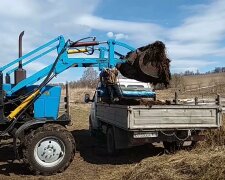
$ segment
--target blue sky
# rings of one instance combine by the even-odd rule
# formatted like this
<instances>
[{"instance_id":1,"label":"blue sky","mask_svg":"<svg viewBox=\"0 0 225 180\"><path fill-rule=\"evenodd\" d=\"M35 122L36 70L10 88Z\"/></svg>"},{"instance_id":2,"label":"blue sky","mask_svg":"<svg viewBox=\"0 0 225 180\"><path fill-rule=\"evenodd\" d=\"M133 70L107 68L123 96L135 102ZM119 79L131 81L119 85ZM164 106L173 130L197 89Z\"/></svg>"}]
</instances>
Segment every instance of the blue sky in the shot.
<instances>
[{"instance_id":1,"label":"blue sky","mask_svg":"<svg viewBox=\"0 0 225 180\"><path fill-rule=\"evenodd\" d=\"M224 37L225 33L225 1L221 0L141 0L125 0L121 1L117 0L66 0L62 1L56 0L19 0L0 0L0 15L1 19L0 32L0 45L1 49L0 60L0 66L12 60L17 58L18 52L17 42L18 34L25 29L24 42L24 52L28 52L42 44L62 34L66 37L74 40L91 35L96 36L100 40L105 40L112 38L128 43L135 47L137 47L160 40L166 43L168 56L172 59L171 68L172 72L182 72L186 70L199 70L202 72L210 70L217 66L225 66L225 41ZM75 80L80 78L84 68L73 68L58 76L55 82L63 82L67 80ZM51 55L27 67L29 74L33 73L44 67L55 58Z\"/></svg>"}]
</instances>

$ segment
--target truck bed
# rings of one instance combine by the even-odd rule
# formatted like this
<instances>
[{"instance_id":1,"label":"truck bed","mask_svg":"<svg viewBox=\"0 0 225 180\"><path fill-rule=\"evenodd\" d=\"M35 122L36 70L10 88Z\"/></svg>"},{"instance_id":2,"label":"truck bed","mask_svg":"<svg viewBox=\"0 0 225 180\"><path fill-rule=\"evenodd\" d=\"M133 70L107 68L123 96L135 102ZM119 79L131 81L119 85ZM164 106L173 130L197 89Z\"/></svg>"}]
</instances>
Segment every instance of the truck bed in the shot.
<instances>
[{"instance_id":1,"label":"truck bed","mask_svg":"<svg viewBox=\"0 0 225 180\"><path fill-rule=\"evenodd\" d=\"M134 106L120 105L97 103L96 106L96 116L99 120L116 126L126 130L145 130L168 129L200 129L217 128L221 126L221 112L219 107L215 105L213 106L201 105L155 105L151 107L141 106Z\"/></svg>"}]
</instances>

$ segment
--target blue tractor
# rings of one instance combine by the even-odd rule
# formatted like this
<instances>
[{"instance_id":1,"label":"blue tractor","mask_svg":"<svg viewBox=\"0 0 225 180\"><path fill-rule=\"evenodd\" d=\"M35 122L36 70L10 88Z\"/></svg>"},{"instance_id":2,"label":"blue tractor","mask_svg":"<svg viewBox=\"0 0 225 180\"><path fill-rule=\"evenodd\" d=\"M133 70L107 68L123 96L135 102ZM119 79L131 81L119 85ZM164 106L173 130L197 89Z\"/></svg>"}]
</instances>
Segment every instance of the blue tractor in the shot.
<instances>
[{"instance_id":1,"label":"blue tractor","mask_svg":"<svg viewBox=\"0 0 225 180\"><path fill-rule=\"evenodd\" d=\"M74 42L70 40L65 41L64 37L60 36L52 40L32 51L26 54L22 55L22 33L19 39L19 58L5 65L0 68L0 135L10 134L14 140L14 148L16 156L22 158L24 162L29 168L33 172L37 174L48 175L64 171L73 160L75 153L75 141L71 133L65 128L70 122L70 115L67 106L65 113L59 117L59 108L61 92L61 87L57 86L47 85L54 77L72 67L98 67L100 71L104 68L114 68L116 64L125 61L120 58L120 54L113 49L116 45L134 52L134 48L126 44L111 39L105 42L97 42L94 37L85 38ZM54 51L57 51L57 57L52 63L35 73L29 76L26 75L26 70L23 69L25 66ZM77 53L84 53L90 55L90 58L75 58L68 55ZM99 58L91 58L94 51L99 52ZM14 74L14 81L11 80Z\"/></svg>"}]
</instances>

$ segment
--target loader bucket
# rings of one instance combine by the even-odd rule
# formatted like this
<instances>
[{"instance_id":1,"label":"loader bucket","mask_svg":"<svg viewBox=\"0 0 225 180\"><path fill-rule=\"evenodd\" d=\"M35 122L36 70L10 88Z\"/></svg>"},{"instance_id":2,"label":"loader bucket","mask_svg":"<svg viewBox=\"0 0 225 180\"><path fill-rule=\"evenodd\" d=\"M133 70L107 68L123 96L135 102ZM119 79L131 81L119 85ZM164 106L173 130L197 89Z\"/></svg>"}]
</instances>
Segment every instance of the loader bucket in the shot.
<instances>
[{"instance_id":1,"label":"loader bucket","mask_svg":"<svg viewBox=\"0 0 225 180\"><path fill-rule=\"evenodd\" d=\"M143 82L147 82L152 83L155 85L161 83L159 84L164 84L166 88L168 86L171 78L170 67L170 59L167 57L166 52L166 48L164 44L160 41L157 41L153 43L139 48L135 51L129 52L125 57L125 62L117 66L120 72L123 76Z\"/></svg>"}]
</instances>

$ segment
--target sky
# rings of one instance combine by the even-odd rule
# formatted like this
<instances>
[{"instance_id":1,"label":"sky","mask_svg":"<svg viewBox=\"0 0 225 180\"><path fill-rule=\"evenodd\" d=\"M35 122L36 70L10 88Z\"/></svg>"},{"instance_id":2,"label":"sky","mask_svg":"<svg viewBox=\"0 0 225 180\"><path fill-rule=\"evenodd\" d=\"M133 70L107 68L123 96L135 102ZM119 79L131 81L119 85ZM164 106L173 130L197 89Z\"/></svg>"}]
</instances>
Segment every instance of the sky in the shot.
<instances>
[{"instance_id":1,"label":"sky","mask_svg":"<svg viewBox=\"0 0 225 180\"><path fill-rule=\"evenodd\" d=\"M168 57L171 59L171 72L183 72L187 70L205 72L211 70L215 67L225 66L225 0L141 0L75 0L9 0L0 0L0 16L1 20L0 31L0 67L18 57L18 36L21 31L25 31L23 42L23 53L26 53L62 34L66 39L76 40L87 36L96 36L97 40L104 41L111 38L127 43L134 47L139 47L160 40L166 44ZM62 82L80 79L83 72L84 68L71 68L58 76L53 82ZM26 67L29 75L36 72L55 60L55 54L51 54Z\"/></svg>"}]
</instances>

